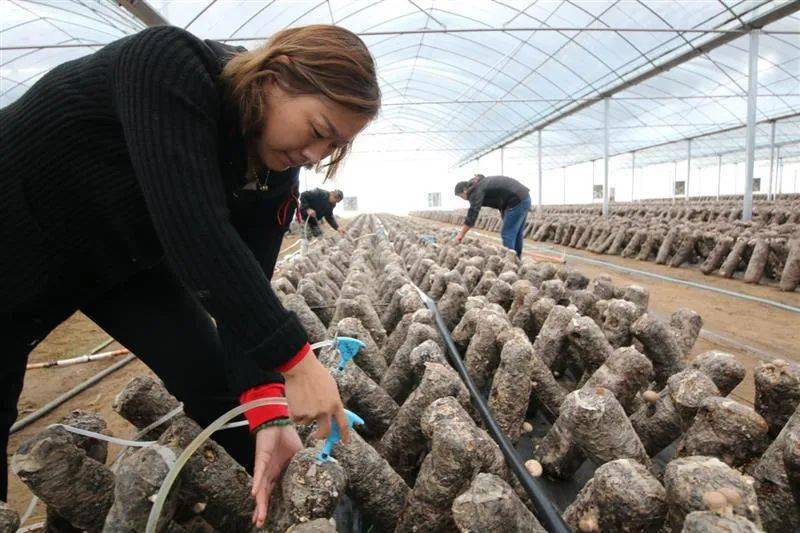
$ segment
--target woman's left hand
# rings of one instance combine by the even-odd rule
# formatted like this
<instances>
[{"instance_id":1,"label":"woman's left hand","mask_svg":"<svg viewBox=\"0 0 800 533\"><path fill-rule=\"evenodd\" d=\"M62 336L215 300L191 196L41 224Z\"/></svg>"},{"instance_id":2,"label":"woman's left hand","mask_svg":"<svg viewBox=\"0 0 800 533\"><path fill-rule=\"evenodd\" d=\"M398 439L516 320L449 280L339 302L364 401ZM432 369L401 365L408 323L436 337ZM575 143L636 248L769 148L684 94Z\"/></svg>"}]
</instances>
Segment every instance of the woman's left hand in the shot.
<instances>
[{"instance_id":1,"label":"woman's left hand","mask_svg":"<svg viewBox=\"0 0 800 533\"><path fill-rule=\"evenodd\" d=\"M256 507L253 513L252 521L259 528L263 527L268 511L270 497L275 484L283 470L292 458L302 447L302 443L293 425L273 426L259 430L256 434L256 446L252 494L256 501Z\"/></svg>"}]
</instances>

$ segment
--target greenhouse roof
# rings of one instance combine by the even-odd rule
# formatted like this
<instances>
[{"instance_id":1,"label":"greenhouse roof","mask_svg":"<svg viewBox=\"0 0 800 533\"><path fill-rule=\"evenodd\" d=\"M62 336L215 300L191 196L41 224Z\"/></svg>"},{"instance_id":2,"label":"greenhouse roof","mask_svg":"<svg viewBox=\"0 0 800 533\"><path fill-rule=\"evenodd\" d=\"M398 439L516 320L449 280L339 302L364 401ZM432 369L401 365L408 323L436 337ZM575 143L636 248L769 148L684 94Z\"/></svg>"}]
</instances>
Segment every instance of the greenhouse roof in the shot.
<instances>
[{"instance_id":1,"label":"greenhouse roof","mask_svg":"<svg viewBox=\"0 0 800 533\"><path fill-rule=\"evenodd\" d=\"M763 28L759 38L756 156L769 158L772 121L776 120L775 141L785 158L800 155L800 1L737 0L495 1L420 0L300 0L244 1L222 0L182 1L102 0L0 0L3 15L0 37L0 106L8 105L53 66L91 52L106 43L160 21L186 28L196 35L251 47L283 27L316 23L337 23L361 35L375 56L385 100L381 115L356 142L354 153L399 152L412 159L417 154L434 152L453 165L462 164L503 147L504 158L537 158L537 130L541 129L545 169L603 158L604 142L603 97L609 97L609 154L636 154L636 166L686 159L689 138L694 159L723 157L732 162L744 157L748 75L748 34L753 27Z\"/></svg>"}]
</instances>

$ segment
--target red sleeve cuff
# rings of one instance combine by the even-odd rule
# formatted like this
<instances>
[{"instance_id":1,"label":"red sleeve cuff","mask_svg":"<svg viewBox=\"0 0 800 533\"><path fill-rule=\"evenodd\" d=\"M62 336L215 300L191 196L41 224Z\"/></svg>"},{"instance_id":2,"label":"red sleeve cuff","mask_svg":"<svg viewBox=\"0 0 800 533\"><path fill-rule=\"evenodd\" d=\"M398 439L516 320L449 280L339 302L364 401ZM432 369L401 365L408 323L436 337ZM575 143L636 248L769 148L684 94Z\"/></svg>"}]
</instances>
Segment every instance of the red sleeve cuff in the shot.
<instances>
[{"instance_id":1,"label":"red sleeve cuff","mask_svg":"<svg viewBox=\"0 0 800 533\"><path fill-rule=\"evenodd\" d=\"M248 421L250 430L252 431L262 424L275 419L288 417L288 407L285 405L265 405L248 410L244 414ZM285 389L283 383L272 383L251 388L242 393L239 399L241 405L257 399L285 397Z\"/></svg>"},{"instance_id":2,"label":"red sleeve cuff","mask_svg":"<svg viewBox=\"0 0 800 533\"><path fill-rule=\"evenodd\" d=\"M298 364L311 351L311 347L309 343L306 343L295 356L294 356L289 360L276 368L276 370L282 373L286 372L290 370Z\"/></svg>"}]
</instances>

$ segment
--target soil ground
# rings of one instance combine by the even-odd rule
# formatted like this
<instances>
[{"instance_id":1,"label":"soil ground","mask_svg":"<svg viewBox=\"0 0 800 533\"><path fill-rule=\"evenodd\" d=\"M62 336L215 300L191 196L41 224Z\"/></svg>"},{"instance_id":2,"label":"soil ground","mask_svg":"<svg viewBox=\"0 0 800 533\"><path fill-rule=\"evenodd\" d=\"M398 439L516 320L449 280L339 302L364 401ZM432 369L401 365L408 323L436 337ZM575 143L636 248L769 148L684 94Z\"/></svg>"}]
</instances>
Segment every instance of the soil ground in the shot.
<instances>
[{"instance_id":1,"label":"soil ground","mask_svg":"<svg viewBox=\"0 0 800 533\"><path fill-rule=\"evenodd\" d=\"M56 423L74 409L84 409L99 413L107 423L110 434L124 438L132 436L135 432L135 428L114 412L111 406L115 396L130 379L139 375L153 373L141 361L135 359L123 367L106 377L100 382L74 397L40 419L11 436L8 449L10 456L25 439L35 435L50 424ZM69 366L27 370L23 392L18 405L20 420L50 401L125 357L121 355L111 359ZM51 332L29 355L28 363L43 362L71 357L88 353L108 339L109 335L84 315L78 312ZM33 496L25 485L12 473L9 477L9 505L22 516ZM281 258L299 250L298 236L289 234L283 241ZM26 524L33 524L43 521L45 516L45 506L39 502ZM109 463L116 455L121 447L109 444ZM120 344L113 342L99 351L103 352L121 348Z\"/></svg>"}]
</instances>

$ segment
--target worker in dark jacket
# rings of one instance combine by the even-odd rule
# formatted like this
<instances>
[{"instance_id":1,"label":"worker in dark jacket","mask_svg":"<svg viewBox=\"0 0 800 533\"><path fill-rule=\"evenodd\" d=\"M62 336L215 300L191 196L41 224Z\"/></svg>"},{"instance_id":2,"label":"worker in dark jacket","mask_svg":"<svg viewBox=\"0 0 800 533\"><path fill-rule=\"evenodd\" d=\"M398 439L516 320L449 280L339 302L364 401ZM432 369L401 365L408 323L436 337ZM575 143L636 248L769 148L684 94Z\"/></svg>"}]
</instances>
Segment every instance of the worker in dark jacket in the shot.
<instances>
[{"instance_id":1,"label":"worker in dark jacket","mask_svg":"<svg viewBox=\"0 0 800 533\"><path fill-rule=\"evenodd\" d=\"M480 210L484 206L499 209L503 220L501 232L502 242L505 247L516 251L517 256L521 256L523 245L523 232L527 213L531 206L531 199L529 193L529 189L514 179L504 176L491 176L487 177L481 174L476 174L472 180L459 182L455 187L455 195L470 202L470 206L462 227L455 239L459 244L476 221Z\"/></svg>"},{"instance_id":2,"label":"worker in dark jacket","mask_svg":"<svg viewBox=\"0 0 800 533\"><path fill-rule=\"evenodd\" d=\"M8 434L16 415L28 354L50 331L79 309L151 367L184 404L185 411L203 425L241 402L284 395L289 405L260 407L245 412L255 439L239 435L239 444L225 444L237 460L253 470L254 524L263 525L270 493L279 474L302 443L289 421L319 424L318 437L329 433L332 416L346 432L346 418L335 381L310 350L307 335L296 315L283 307L269 284L282 237L297 204L296 172L288 169L321 164L331 178L354 137L377 115L381 101L373 58L360 38L341 27L318 25L283 30L253 52L204 41L177 27L159 26L116 41L92 54L54 67L17 100L0 111L0 340L0 499L6 500Z\"/></svg>"},{"instance_id":3,"label":"worker in dark jacket","mask_svg":"<svg viewBox=\"0 0 800 533\"><path fill-rule=\"evenodd\" d=\"M334 230L338 231L340 235L344 235L344 229L339 226L333 214L333 210L337 204L343 199L343 192L339 190L328 191L317 187L316 189L305 191L300 195L300 213L304 222L305 232L305 237L319 236L323 233L319 225L319 221L326 220Z\"/></svg>"}]
</instances>

